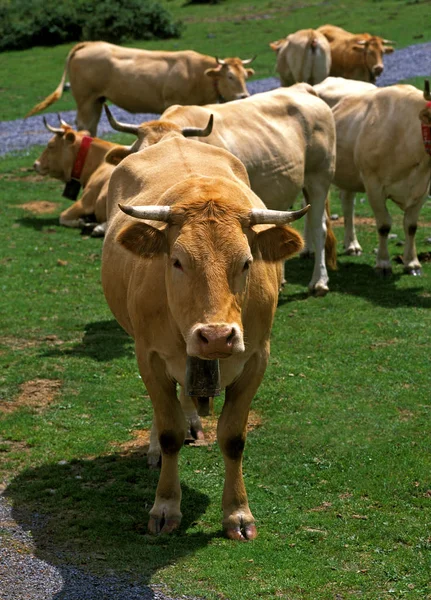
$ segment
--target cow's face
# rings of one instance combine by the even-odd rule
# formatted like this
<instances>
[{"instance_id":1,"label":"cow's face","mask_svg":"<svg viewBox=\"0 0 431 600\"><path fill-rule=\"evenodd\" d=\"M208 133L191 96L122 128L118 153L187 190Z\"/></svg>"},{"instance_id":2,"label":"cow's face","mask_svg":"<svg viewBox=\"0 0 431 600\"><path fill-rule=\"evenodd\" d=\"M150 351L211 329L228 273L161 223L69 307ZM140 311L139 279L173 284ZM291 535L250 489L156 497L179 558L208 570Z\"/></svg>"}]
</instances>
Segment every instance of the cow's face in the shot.
<instances>
[{"instance_id":1,"label":"cow's face","mask_svg":"<svg viewBox=\"0 0 431 600\"><path fill-rule=\"evenodd\" d=\"M40 174L49 176L66 182L70 180L77 152L83 135L88 135L88 132L76 132L67 126L62 126L60 130L50 139L47 146L41 155L34 163L34 169Z\"/></svg>"},{"instance_id":2,"label":"cow's face","mask_svg":"<svg viewBox=\"0 0 431 600\"><path fill-rule=\"evenodd\" d=\"M250 68L245 68L243 62L238 58L228 58L220 62L216 68L206 70L205 75L213 79L215 83L218 93L224 101L230 101L245 98L249 96L245 81L250 76L254 74L254 70Z\"/></svg>"},{"instance_id":3,"label":"cow's face","mask_svg":"<svg viewBox=\"0 0 431 600\"><path fill-rule=\"evenodd\" d=\"M250 225L250 203L245 193L235 184L226 180L203 178L194 178L178 185L168 192L167 203L174 201L166 228L161 230L140 222L128 225L119 234L118 241L137 255L148 258L165 255L165 280L169 309L185 341L187 354L205 359L226 358L245 351L243 334L242 312L247 296L247 290L254 266L253 261L263 260L278 262L301 248L302 240L295 231L285 226L272 228L258 233Z\"/></svg>"},{"instance_id":4,"label":"cow's face","mask_svg":"<svg viewBox=\"0 0 431 600\"><path fill-rule=\"evenodd\" d=\"M364 56L364 61L370 76L370 80L373 84L377 77L381 75L384 69L383 60L383 54L387 54L393 52L393 47L385 45L382 38L376 36L372 36L368 40L364 40L364 42L354 46L354 50L358 52L362 52Z\"/></svg>"}]
</instances>

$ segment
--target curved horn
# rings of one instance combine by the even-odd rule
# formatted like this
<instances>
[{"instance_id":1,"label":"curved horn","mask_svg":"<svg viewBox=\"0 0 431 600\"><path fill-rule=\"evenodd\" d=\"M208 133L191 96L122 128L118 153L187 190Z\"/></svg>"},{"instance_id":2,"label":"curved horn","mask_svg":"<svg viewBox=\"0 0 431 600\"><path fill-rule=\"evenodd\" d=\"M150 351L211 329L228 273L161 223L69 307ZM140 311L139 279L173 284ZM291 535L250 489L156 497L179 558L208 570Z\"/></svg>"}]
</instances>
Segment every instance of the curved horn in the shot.
<instances>
[{"instance_id":1,"label":"curved horn","mask_svg":"<svg viewBox=\"0 0 431 600\"><path fill-rule=\"evenodd\" d=\"M44 124L47 129L51 132L55 134L62 135L66 134L65 133L64 129L60 128L57 128L50 126L45 117L44 115L43 120Z\"/></svg>"},{"instance_id":2,"label":"curved horn","mask_svg":"<svg viewBox=\"0 0 431 600\"><path fill-rule=\"evenodd\" d=\"M396 44L396 42L391 40L385 39L383 39L381 40L383 44L387 44L394 45Z\"/></svg>"},{"instance_id":3,"label":"curved horn","mask_svg":"<svg viewBox=\"0 0 431 600\"><path fill-rule=\"evenodd\" d=\"M138 135L139 127L135 125L118 122L114 117L108 106L104 104L105 113L112 128L118 131Z\"/></svg>"},{"instance_id":4,"label":"curved horn","mask_svg":"<svg viewBox=\"0 0 431 600\"><path fill-rule=\"evenodd\" d=\"M289 223L302 217L307 212L310 207L310 204L301 209L296 211L281 211L265 209L252 209L250 216L250 225L261 224L268 224L281 225Z\"/></svg>"},{"instance_id":5,"label":"curved horn","mask_svg":"<svg viewBox=\"0 0 431 600\"><path fill-rule=\"evenodd\" d=\"M159 221L168 222L169 220L171 208L172 207L164 205L154 206L133 206L118 204L119 208L125 213L130 216L140 219Z\"/></svg>"},{"instance_id":6,"label":"curved horn","mask_svg":"<svg viewBox=\"0 0 431 600\"><path fill-rule=\"evenodd\" d=\"M424 80L424 99L428 101L431 101L430 84L429 80Z\"/></svg>"},{"instance_id":7,"label":"curved horn","mask_svg":"<svg viewBox=\"0 0 431 600\"><path fill-rule=\"evenodd\" d=\"M72 126L68 124L68 123L64 121L59 113L57 113L57 116L60 123L63 127L67 127L72 128Z\"/></svg>"},{"instance_id":8,"label":"curved horn","mask_svg":"<svg viewBox=\"0 0 431 600\"><path fill-rule=\"evenodd\" d=\"M257 55L254 55L253 57L249 59L241 60L241 61L243 65L247 65L254 61L256 59Z\"/></svg>"},{"instance_id":9,"label":"curved horn","mask_svg":"<svg viewBox=\"0 0 431 600\"><path fill-rule=\"evenodd\" d=\"M204 129L195 127L186 127L182 129L182 133L184 137L189 137L194 136L201 137L205 137L211 134L213 126L213 121L214 119L213 114L211 114L206 127Z\"/></svg>"},{"instance_id":10,"label":"curved horn","mask_svg":"<svg viewBox=\"0 0 431 600\"><path fill-rule=\"evenodd\" d=\"M225 65L227 63L224 60L220 59L217 57L215 57L215 59L217 63L217 64L221 65Z\"/></svg>"},{"instance_id":11,"label":"curved horn","mask_svg":"<svg viewBox=\"0 0 431 600\"><path fill-rule=\"evenodd\" d=\"M358 45L363 45L363 46L367 44L367 40L361 40L354 42Z\"/></svg>"}]
</instances>

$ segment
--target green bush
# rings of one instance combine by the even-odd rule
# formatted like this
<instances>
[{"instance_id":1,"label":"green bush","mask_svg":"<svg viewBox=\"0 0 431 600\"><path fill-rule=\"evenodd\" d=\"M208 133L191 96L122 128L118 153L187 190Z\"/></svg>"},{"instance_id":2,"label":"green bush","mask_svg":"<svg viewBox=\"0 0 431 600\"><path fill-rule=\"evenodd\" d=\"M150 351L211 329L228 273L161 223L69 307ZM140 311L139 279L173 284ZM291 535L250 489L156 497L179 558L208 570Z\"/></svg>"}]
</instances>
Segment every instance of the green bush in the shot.
<instances>
[{"instance_id":1,"label":"green bush","mask_svg":"<svg viewBox=\"0 0 431 600\"><path fill-rule=\"evenodd\" d=\"M61 2L57 0L15 0L9 3L2 1L0 5L0 51L24 49L34 46L49 46L68 42L88 40L103 40L115 43L121 43L129 39L145 39L179 37L182 29L181 23L174 22L169 12L154 0L100 0L96 3L89 0L65 0Z\"/></svg>"}]
</instances>

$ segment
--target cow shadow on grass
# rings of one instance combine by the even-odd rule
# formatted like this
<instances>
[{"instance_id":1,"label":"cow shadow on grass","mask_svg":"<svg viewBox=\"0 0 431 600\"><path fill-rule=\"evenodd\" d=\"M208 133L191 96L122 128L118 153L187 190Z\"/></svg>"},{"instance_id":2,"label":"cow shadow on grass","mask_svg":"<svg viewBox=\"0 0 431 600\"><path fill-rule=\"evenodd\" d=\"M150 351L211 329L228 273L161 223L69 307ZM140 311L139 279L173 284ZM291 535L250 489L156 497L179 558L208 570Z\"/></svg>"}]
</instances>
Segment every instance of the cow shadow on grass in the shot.
<instances>
[{"instance_id":1,"label":"cow shadow on grass","mask_svg":"<svg viewBox=\"0 0 431 600\"><path fill-rule=\"evenodd\" d=\"M31 228L37 231L43 231L51 233L58 232L60 227L58 214L57 216L47 217L33 217L27 216L16 219L16 222L25 227Z\"/></svg>"},{"instance_id":2,"label":"cow shadow on grass","mask_svg":"<svg viewBox=\"0 0 431 600\"><path fill-rule=\"evenodd\" d=\"M70 347L56 346L43 352L43 356L57 357L62 356L71 356L80 358L90 358L99 362L108 361L125 356L134 356L134 350L133 340L121 327L114 319L87 323L84 328L84 335L81 341Z\"/></svg>"},{"instance_id":3,"label":"cow shadow on grass","mask_svg":"<svg viewBox=\"0 0 431 600\"><path fill-rule=\"evenodd\" d=\"M156 572L205 547L213 537L220 536L222 532L187 531L204 514L209 504L209 496L182 484L182 504L183 518L179 531L169 536L151 536L147 534L148 513L154 500L159 472L148 469L143 453L134 450L130 453L113 454L86 460L76 460L63 464L49 464L25 470L10 483L4 494L12 504L12 518L24 532L31 532L33 561L37 563L37 569L48 572L62 589L44 597L48 600L88 599L95 600L129 600L159 598L148 585Z\"/></svg>"},{"instance_id":4,"label":"cow shadow on grass","mask_svg":"<svg viewBox=\"0 0 431 600\"><path fill-rule=\"evenodd\" d=\"M338 268L334 271L328 270L330 292L361 297L377 305L389 308L403 306L421 308L431 308L431 297L424 293L424 287L421 283L421 277L415 278L402 272L402 266L393 263L393 275L385 277L377 275L374 267L363 262L355 261L354 257L343 257L338 262ZM295 258L286 263L285 276L288 284L298 284L304 287L304 291L289 294L289 287L285 288L285 293L280 298L279 305L291 300L302 300L308 297L307 287L310 280L313 267L312 259ZM410 286L401 289L397 284L403 278L410 278Z\"/></svg>"}]
</instances>

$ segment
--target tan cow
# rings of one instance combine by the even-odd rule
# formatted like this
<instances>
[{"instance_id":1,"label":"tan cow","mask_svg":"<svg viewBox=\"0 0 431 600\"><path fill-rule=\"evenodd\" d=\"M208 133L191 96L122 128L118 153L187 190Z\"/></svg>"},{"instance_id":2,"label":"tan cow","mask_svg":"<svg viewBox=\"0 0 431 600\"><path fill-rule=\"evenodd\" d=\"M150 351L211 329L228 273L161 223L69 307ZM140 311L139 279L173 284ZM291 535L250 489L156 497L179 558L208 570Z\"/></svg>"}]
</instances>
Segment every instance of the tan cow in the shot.
<instances>
[{"instance_id":1,"label":"tan cow","mask_svg":"<svg viewBox=\"0 0 431 600\"><path fill-rule=\"evenodd\" d=\"M107 99L122 108L133 113L147 112L160 113L173 104L204 104L229 101L249 96L245 83L246 78L254 73L253 69L244 67L254 59L228 58L221 60L189 50L176 52L160 51L152 51L122 47L104 42L83 42L74 46L68 55L62 78L55 91L31 110L26 117L42 111L60 98L68 75L70 81L71 89L77 105L77 129L87 129L95 136L102 109L103 102Z\"/></svg>"},{"instance_id":2,"label":"tan cow","mask_svg":"<svg viewBox=\"0 0 431 600\"><path fill-rule=\"evenodd\" d=\"M276 71L279 73L281 85L288 86L298 82L305 82L313 85L322 81L329 75L331 64L331 52L329 43L325 36L320 32L312 29L304 29L291 34L285 38L269 43L270 47L277 53Z\"/></svg>"},{"instance_id":3,"label":"tan cow","mask_svg":"<svg viewBox=\"0 0 431 600\"><path fill-rule=\"evenodd\" d=\"M377 77L381 75L384 69L383 60L383 55L394 52L393 47L388 45L395 42L366 33L356 34L348 32L341 28L331 25L323 25L316 30L320 32L326 37L330 45L332 62L330 72L331 76L353 79L374 83Z\"/></svg>"},{"instance_id":4,"label":"tan cow","mask_svg":"<svg viewBox=\"0 0 431 600\"><path fill-rule=\"evenodd\" d=\"M315 251L315 262L309 290L317 295L325 295L328 290L328 277L325 259L325 242L327 238L327 225L325 217L325 202L335 167L335 128L331 111L316 95L312 87L304 83L255 95L246 99L221 105L199 106L173 106L162 115L162 120L173 122L181 127L202 126L207 122L210 115L214 113L214 128L210 136L201 139L202 142L226 149L240 159L247 169L252 189L262 200L268 208L282 210L290 208L302 191L311 207L307 215L306 236L312 240ZM137 144L133 144L132 151L146 144L146 132L144 126L126 126L122 131L134 132L138 137ZM335 236L328 236L328 253L330 266L335 267L336 261ZM108 156L107 161L119 154L121 158L131 150L114 149Z\"/></svg>"},{"instance_id":5,"label":"tan cow","mask_svg":"<svg viewBox=\"0 0 431 600\"><path fill-rule=\"evenodd\" d=\"M151 533L171 533L181 522L181 491L178 470L178 454L184 442L186 423L177 395L177 383L181 386L180 395L184 395L187 356L220 361L221 388L225 388L225 401L217 428L218 442L225 461L225 480L223 496L223 525L229 539L253 539L257 534L242 475L242 460L250 404L263 378L269 355L269 336L276 307L281 276L281 261L301 249L302 241L299 234L285 225L298 214L268 211L251 190L245 168L234 156L222 149L187 139L173 131L158 143L125 158L114 171L109 185L109 203L113 208L104 244L102 262L102 284L108 304L121 326L134 338L137 360L141 376L152 401L162 455L161 472L148 526Z\"/></svg>"},{"instance_id":6,"label":"tan cow","mask_svg":"<svg viewBox=\"0 0 431 600\"><path fill-rule=\"evenodd\" d=\"M420 274L421 266L417 256L415 238L419 213L427 197L431 175L431 157L426 151L421 129L421 120L425 123L431 116L431 105L427 105L425 100L431 100L429 92L424 94L411 85L396 85L385 88L374 88L346 95L332 108L337 130L337 158L334 184L343 190L343 209L351 223L351 240L346 240L346 244L352 243L352 252L359 253L361 249L356 240L353 223L353 205L355 192L365 192L375 216L379 240L376 264L376 271L383 275L391 274L392 270L388 248L388 237L391 227L391 218L386 206L387 199L393 200L404 213L404 225L405 241L403 260L405 272L414 275Z\"/></svg>"},{"instance_id":7,"label":"tan cow","mask_svg":"<svg viewBox=\"0 0 431 600\"><path fill-rule=\"evenodd\" d=\"M56 128L48 125L45 119L45 125L54 135L49 141L46 148L33 165L37 172L63 181L67 184L73 179L84 188L83 196L60 214L60 224L69 227L79 227L83 218L94 214L96 222L101 224L107 221L106 205L109 179L114 167L104 161L108 151L116 147L116 144L97 138L90 137L88 131L74 131L70 125L62 121L61 126ZM103 232L96 227L92 235L103 235Z\"/></svg>"}]
</instances>

